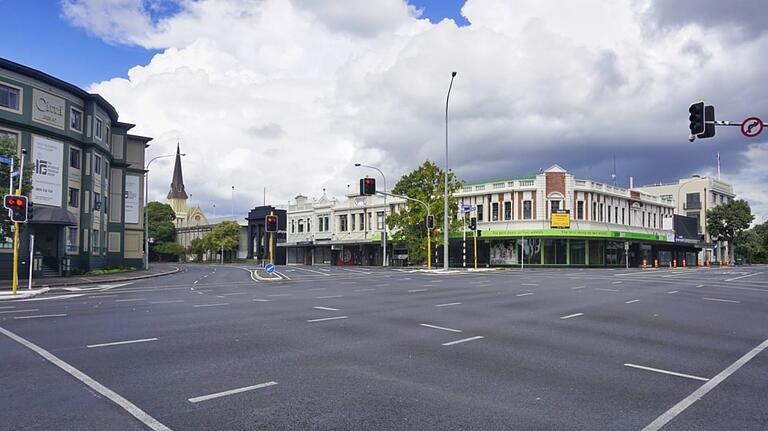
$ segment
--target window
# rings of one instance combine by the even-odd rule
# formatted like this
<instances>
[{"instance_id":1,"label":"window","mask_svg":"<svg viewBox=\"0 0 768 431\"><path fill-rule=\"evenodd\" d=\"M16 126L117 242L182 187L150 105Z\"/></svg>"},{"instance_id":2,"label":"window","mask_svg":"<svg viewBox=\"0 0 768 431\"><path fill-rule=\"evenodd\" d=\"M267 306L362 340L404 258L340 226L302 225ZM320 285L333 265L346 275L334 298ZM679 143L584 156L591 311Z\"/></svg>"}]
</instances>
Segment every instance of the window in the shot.
<instances>
[{"instance_id":1,"label":"window","mask_svg":"<svg viewBox=\"0 0 768 431\"><path fill-rule=\"evenodd\" d=\"M307 225L306 230L307 232L311 232L311 219L308 218L306 224L307 222L306 227Z\"/></svg>"},{"instance_id":2,"label":"window","mask_svg":"<svg viewBox=\"0 0 768 431\"><path fill-rule=\"evenodd\" d=\"M619 208L617 207L615 207L614 216L614 221L617 225L619 222L619 218L618 214Z\"/></svg>"},{"instance_id":3,"label":"window","mask_svg":"<svg viewBox=\"0 0 768 431\"><path fill-rule=\"evenodd\" d=\"M641 219L642 221L641 226L645 226L645 211L641 211L642 215L641 213Z\"/></svg>"},{"instance_id":4,"label":"window","mask_svg":"<svg viewBox=\"0 0 768 431\"><path fill-rule=\"evenodd\" d=\"M92 232L92 248L94 253L98 253L99 251L100 243L100 239L99 230L95 229Z\"/></svg>"},{"instance_id":5,"label":"window","mask_svg":"<svg viewBox=\"0 0 768 431\"><path fill-rule=\"evenodd\" d=\"M528 220L532 219L532 201L528 200L524 201L523 202L523 218L524 220Z\"/></svg>"},{"instance_id":6,"label":"window","mask_svg":"<svg viewBox=\"0 0 768 431\"><path fill-rule=\"evenodd\" d=\"M16 111L20 111L20 97L21 89L2 84L0 84L0 107L6 108L10 110Z\"/></svg>"},{"instance_id":7,"label":"window","mask_svg":"<svg viewBox=\"0 0 768 431\"><path fill-rule=\"evenodd\" d=\"M599 205L599 221L602 222L604 218L604 205L605 204L601 203Z\"/></svg>"},{"instance_id":8,"label":"window","mask_svg":"<svg viewBox=\"0 0 768 431\"><path fill-rule=\"evenodd\" d=\"M299 219L297 225L298 223L298 232L300 233L304 232L304 221L301 219Z\"/></svg>"},{"instance_id":9,"label":"window","mask_svg":"<svg viewBox=\"0 0 768 431\"><path fill-rule=\"evenodd\" d=\"M329 231L330 230L329 225L329 217L327 216L325 217L324 218L324 229L325 231Z\"/></svg>"},{"instance_id":10,"label":"window","mask_svg":"<svg viewBox=\"0 0 768 431\"><path fill-rule=\"evenodd\" d=\"M94 205L93 207L94 211L97 211L101 209L101 196L98 192L94 192Z\"/></svg>"},{"instance_id":11,"label":"window","mask_svg":"<svg viewBox=\"0 0 768 431\"><path fill-rule=\"evenodd\" d=\"M295 233L295 220L291 220L291 232L292 234Z\"/></svg>"},{"instance_id":12,"label":"window","mask_svg":"<svg viewBox=\"0 0 768 431\"><path fill-rule=\"evenodd\" d=\"M93 165L94 174L100 174L101 172L101 157L98 155L94 154L94 167Z\"/></svg>"},{"instance_id":13,"label":"window","mask_svg":"<svg viewBox=\"0 0 768 431\"><path fill-rule=\"evenodd\" d=\"M492 202L492 213L491 215L492 221L498 221L499 217L499 206L498 202L494 202L493 204Z\"/></svg>"},{"instance_id":14,"label":"window","mask_svg":"<svg viewBox=\"0 0 768 431\"><path fill-rule=\"evenodd\" d=\"M0 138L5 137L9 139L14 145L18 147L19 143L19 133L0 129Z\"/></svg>"},{"instance_id":15,"label":"window","mask_svg":"<svg viewBox=\"0 0 768 431\"><path fill-rule=\"evenodd\" d=\"M365 229L365 213L361 213L360 215L359 213L359 230L364 231Z\"/></svg>"},{"instance_id":16,"label":"window","mask_svg":"<svg viewBox=\"0 0 768 431\"><path fill-rule=\"evenodd\" d=\"M82 111L71 106L70 111L70 129L75 131L82 132Z\"/></svg>"},{"instance_id":17,"label":"window","mask_svg":"<svg viewBox=\"0 0 768 431\"><path fill-rule=\"evenodd\" d=\"M622 224L626 224L625 221L625 208L622 208L621 211L621 222Z\"/></svg>"},{"instance_id":18,"label":"window","mask_svg":"<svg viewBox=\"0 0 768 431\"><path fill-rule=\"evenodd\" d=\"M70 154L69 166L72 168L76 169L80 169L81 165L81 151L77 149L74 148L70 148Z\"/></svg>"},{"instance_id":19,"label":"window","mask_svg":"<svg viewBox=\"0 0 768 431\"><path fill-rule=\"evenodd\" d=\"M79 193L80 193L79 189L70 187L69 190L69 194L68 205L71 207L75 207L75 208L79 207Z\"/></svg>"},{"instance_id":20,"label":"window","mask_svg":"<svg viewBox=\"0 0 768 431\"><path fill-rule=\"evenodd\" d=\"M78 252L78 227L67 227L66 248L66 252Z\"/></svg>"},{"instance_id":21,"label":"window","mask_svg":"<svg viewBox=\"0 0 768 431\"><path fill-rule=\"evenodd\" d=\"M348 216L346 215L343 215L339 216L339 229L342 233L348 230Z\"/></svg>"},{"instance_id":22,"label":"window","mask_svg":"<svg viewBox=\"0 0 768 431\"><path fill-rule=\"evenodd\" d=\"M384 212L382 211L378 212L377 213L377 230L382 231L384 230Z\"/></svg>"},{"instance_id":23,"label":"window","mask_svg":"<svg viewBox=\"0 0 768 431\"><path fill-rule=\"evenodd\" d=\"M354 231L356 226L356 214L351 214L351 231Z\"/></svg>"},{"instance_id":24,"label":"window","mask_svg":"<svg viewBox=\"0 0 768 431\"><path fill-rule=\"evenodd\" d=\"M550 213L556 213L560 208L560 200L550 201L550 206L551 210Z\"/></svg>"},{"instance_id":25,"label":"window","mask_svg":"<svg viewBox=\"0 0 768 431\"><path fill-rule=\"evenodd\" d=\"M483 213L483 206L484 205L481 204L477 205L477 220L482 222L484 214Z\"/></svg>"},{"instance_id":26,"label":"window","mask_svg":"<svg viewBox=\"0 0 768 431\"><path fill-rule=\"evenodd\" d=\"M653 213L653 228L657 228L657 217L656 213Z\"/></svg>"},{"instance_id":27,"label":"window","mask_svg":"<svg viewBox=\"0 0 768 431\"><path fill-rule=\"evenodd\" d=\"M95 131L94 133L96 138L100 140L102 139L102 135L103 121L98 117L96 117L95 126Z\"/></svg>"},{"instance_id":28,"label":"window","mask_svg":"<svg viewBox=\"0 0 768 431\"><path fill-rule=\"evenodd\" d=\"M584 201L578 201L577 204L577 219L579 220L583 220L584 218Z\"/></svg>"},{"instance_id":29,"label":"window","mask_svg":"<svg viewBox=\"0 0 768 431\"><path fill-rule=\"evenodd\" d=\"M612 209L611 205L608 205L607 219L608 223L611 223L612 221Z\"/></svg>"},{"instance_id":30,"label":"window","mask_svg":"<svg viewBox=\"0 0 768 431\"><path fill-rule=\"evenodd\" d=\"M504 202L504 219L507 220L511 220L512 218L512 203L510 202Z\"/></svg>"},{"instance_id":31,"label":"window","mask_svg":"<svg viewBox=\"0 0 768 431\"><path fill-rule=\"evenodd\" d=\"M105 140L107 145L109 145L111 142L111 130L109 126L106 126L105 129Z\"/></svg>"}]
</instances>

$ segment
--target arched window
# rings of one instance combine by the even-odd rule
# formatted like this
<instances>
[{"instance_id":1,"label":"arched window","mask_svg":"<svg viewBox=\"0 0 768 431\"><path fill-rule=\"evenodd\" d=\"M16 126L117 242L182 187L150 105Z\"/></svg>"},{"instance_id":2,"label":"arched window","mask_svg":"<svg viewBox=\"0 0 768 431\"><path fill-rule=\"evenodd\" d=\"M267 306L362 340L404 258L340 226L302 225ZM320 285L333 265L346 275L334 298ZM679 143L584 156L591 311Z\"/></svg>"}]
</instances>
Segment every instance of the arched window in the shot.
<instances>
[{"instance_id":1,"label":"arched window","mask_svg":"<svg viewBox=\"0 0 768 431\"><path fill-rule=\"evenodd\" d=\"M311 232L311 219L308 218L306 223L306 230L307 232Z\"/></svg>"},{"instance_id":2,"label":"arched window","mask_svg":"<svg viewBox=\"0 0 768 431\"><path fill-rule=\"evenodd\" d=\"M304 232L304 223L303 219L299 219L298 222L298 232L300 233Z\"/></svg>"},{"instance_id":3,"label":"arched window","mask_svg":"<svg viewBox=\"0 0 768 431\"><path fill-rule=\"evenodd\" d=\"M293 220L291 220L291 233L295 233L295 221Z\"/></svg>"}]
</instances>

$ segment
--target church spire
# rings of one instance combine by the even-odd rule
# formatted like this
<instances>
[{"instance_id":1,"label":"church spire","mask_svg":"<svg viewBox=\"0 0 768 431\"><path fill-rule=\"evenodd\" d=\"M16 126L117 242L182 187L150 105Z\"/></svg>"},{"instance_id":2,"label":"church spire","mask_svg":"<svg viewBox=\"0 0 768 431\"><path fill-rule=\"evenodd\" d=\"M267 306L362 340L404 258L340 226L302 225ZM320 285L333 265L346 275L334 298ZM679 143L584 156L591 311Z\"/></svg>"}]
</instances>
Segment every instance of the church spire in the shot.
<instances>
[{"instance_id":1,"label":"church spire","mask_svg":"<svg viewBox=\"0 0 768 431\"><path fill-rule=\"evenodd\" d=\"M173 173L172 182L170 186L170 190L167 196L167 199L188 199L188 196L185 190L183 179L181 161L181 157L179 144L177 141L177 150L175 160L175 164Z\"/></svg>"}]
</instances>

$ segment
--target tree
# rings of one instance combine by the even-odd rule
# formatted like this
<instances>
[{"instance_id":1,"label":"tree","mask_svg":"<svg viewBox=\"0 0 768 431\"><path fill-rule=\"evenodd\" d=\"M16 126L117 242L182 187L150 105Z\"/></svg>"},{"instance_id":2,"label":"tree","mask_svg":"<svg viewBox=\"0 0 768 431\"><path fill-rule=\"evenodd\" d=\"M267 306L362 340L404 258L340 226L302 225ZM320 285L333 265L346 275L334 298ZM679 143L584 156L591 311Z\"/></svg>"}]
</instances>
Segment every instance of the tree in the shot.
<instances>
[{"instance_id":1,"label":"tree","mask_svg":"<svg viewBox=\"0 0 768 431\"><path fill-rule=\"evenodd\" d=\"M157 249L168 251L173 249L161 245L168 243L175 244L175 226L173 222L175 219L175 213L170 205L154 201L148 203L146 210L148 219L148 230L149 238L154 239L154 246L150 246L150 258L162 253Z\"/></svg>"},{"instance_id":2,"label":"tree","mask_svg":"<svg viewBox=\"0 0 768 431\"><path fill-rule=\"evenodd\" d=\"M756 230L754 228L740 233L738 234L735 240L735 254L740 257L743 258L746 263L764 263L763 260L765 257L766 251Z\"/></svg>"},{"instance_id":3,"label":"tree","mask_svg":"<svg viewBox=\"0 0 768 431\"><path fill-rule=\"evenodd\" d=\"M17 155L17 145L9 136L0 136L0 156L5 157L14 158L14 169L18 170L20 163L20 159ZM0 242L5 238L13 237L11 228L13 224L8 216L8 212L4 209L0 213ZM22 189L22 195L29 196L32 189L31 183L32 171L32 164L27 157L24 169L24 175ZM9 183L10 165L0 164L0 190L4 191L1 195L5 195L7 191L6 187ZM14 181L14 188L18 187L18 181ZM15 189L11 192L15 193Z\"/></svg>"},{"instance_id":4,"label":"tree","mask_svg":"<svg viewBox=\"0 0 768 431\"><path fill-rule=\"evenodd\" d=\"M191 239L189 249L189 253L196 255L196 260L202 261L203 255L210 250L209 246L206 242L205 238L201 237Z\"/></svg>"},{"instance_id":5,"label":"tree","mask_svg":"<svg viewBox=\"0 0 768 431\"><path fill-rule=\"evenodd\" d=\"M205 235L203 239L211 248L211 251L216 252L223 250L225 252L230 252L230 255L237 250L239 245L240 227L235 221L223 221L215 226L212 231Z\"/></svg>"},{"instance_id":6,"label":"tree","mask_svg":"<svg viewBox=\"0 0 768 431\"><path fill-rule=\"evenodd\" d=\"M444 206L443 202L444 190L444 172L435 164L427 159L420 167L402 177L392 190L393 194L402 195L421 200L428 204L431 213L434 217L435 227L441 229L443 225ZM426 211L423 205L409 201L398 213L387 216L387 223L389 228L397 232L394 239L406 242L410 262L424 262L426 257ZM461 226L461 220L456 218L458 201L454 194L463 184L449 171L449 216L452 221L449 230L454 230ZM443 243L442 235L433 235L433 245L437 246Z\"/></svg>"},{"instance_id":7,"label":"tree","mask_svg":"<svg viewBox=\"0 0 768 431\"><path fill-rule=\"evenodd\" d=\"M754 218L749 205L745 200L735 200L725 204L719 205L707 211L707 229L710 235L720 237L729 242L729 261L733 262L735 253L735 243L734 241L741 232L748 229Z\"/></svg>"},{"instance_id":8,"label":"tree","mask_svg":"<svg viewBox=\"0 0 768 431\"><path fill-rule=\"evenodd\" d=\"M173 242L162 242L155 245L153 249L159 261L167 260L165 261L177 261L179 257L183 256L185 252L184 247L177 243Z\"/></svg>"}]
</instances>

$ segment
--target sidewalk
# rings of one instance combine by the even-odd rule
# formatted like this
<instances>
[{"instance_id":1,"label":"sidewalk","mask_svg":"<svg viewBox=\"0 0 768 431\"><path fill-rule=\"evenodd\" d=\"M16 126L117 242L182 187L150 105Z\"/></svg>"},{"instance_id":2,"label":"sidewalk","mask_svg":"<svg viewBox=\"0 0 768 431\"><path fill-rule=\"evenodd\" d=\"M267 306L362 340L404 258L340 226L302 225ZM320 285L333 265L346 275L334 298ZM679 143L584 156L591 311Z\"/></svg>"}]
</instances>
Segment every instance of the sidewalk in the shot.
<instances>
[{"instance_id":1,"label":"sidewalk","mask_svg":"<svg viewBox=\"0 0 768 431\"><path fill-rule=\"evenodd\" d=\"M33 279L32 288L45 288L107 283L130 281L162 276L175 273L180 271L180 267L178 264L162 263L155 263L150 265L150 269L146 271L144 270L129 271L104 275L84 276L54 277ZM11 280L0 280L0 292L13 289ZM19 279L18 291L27 290L28 284L28 278L24 275Z\"/></svg>"}]
</instances>

